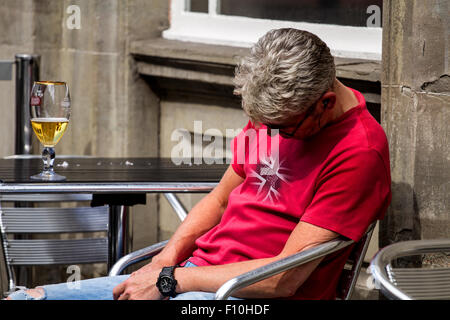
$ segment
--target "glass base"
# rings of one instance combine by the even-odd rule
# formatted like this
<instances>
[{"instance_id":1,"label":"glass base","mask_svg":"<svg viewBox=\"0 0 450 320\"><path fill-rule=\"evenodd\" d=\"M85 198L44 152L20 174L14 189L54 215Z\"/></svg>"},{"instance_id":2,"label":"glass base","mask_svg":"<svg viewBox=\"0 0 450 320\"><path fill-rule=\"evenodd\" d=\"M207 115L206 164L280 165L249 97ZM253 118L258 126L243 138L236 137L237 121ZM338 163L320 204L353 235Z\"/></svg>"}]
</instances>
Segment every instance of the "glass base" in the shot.
<instances>
[{"instance_id":1,"label":"glass base","mask_svg":"<svg viewBox=\"0 0 450 320\"><path fill-rule=\"evenodd\" d=\"M45 171L36 175L30 176L30 179L34 180L47 181L62 181L66 180L66 177L55 173L51 171Z\"/></svg>"}]
</instances>

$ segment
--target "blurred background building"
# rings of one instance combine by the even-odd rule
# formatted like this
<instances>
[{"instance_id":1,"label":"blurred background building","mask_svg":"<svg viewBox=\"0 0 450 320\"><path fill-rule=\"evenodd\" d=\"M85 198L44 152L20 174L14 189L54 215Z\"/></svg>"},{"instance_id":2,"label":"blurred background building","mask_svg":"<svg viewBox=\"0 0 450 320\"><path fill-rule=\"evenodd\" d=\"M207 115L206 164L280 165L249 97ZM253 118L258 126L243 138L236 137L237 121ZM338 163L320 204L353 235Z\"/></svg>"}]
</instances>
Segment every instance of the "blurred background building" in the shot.
<instances>
[{"instance_id":1,"label":"blurred background building","mask_svg":"<svg viewBox=\"0 0 450 320\"><path fill-rule=\"evenodd\" d=\"M247 123L238 98L233 95L233 75L236 64L254 42L268 30L281 27L294 27L311 31L328 43L335 57L338 78L345 84L362 92L366 99L369 110L385 129L390 143L393 199L387 215L375 235L367 257L371 258L378 248L400 240L450 237L449 196L450 167L449 130L450 87L449 82L449 0L414 1L410 0L270 1L194 0L0 0L0 60L12 60L18 52L41 55L40 76L41 80L62 80L68 83L71 91L72 111L69 128L56 149L57 154L70 154L119 157L159 156L170 157L172 148L178 143L170 138L175 130L186 129L193 135L203 135L203 140L222 139L226 149L234 135L226 136L226 129L240 129ZM163 197L148 194L146 205L132 207L131 230L131 249L135 250L170 237L180 222ZM14 154L15 115L14 80L0 82L0 157ZM34 272L34 284L65 281L66 275L48 271L44 276L42 272ZM83 267L83 277L102 276L106 271L105 266ZM203 195L179 195L187 209L191 208ZM209 128L218 129L223 135L207 134ZM375 298L359 291L355 297ZM194 121L202 121L202 129L194 128ZM33 153L40 154L39 146L36 142ZM3 288L5 276L2 268Z\"/></svg>"}]
</instances>

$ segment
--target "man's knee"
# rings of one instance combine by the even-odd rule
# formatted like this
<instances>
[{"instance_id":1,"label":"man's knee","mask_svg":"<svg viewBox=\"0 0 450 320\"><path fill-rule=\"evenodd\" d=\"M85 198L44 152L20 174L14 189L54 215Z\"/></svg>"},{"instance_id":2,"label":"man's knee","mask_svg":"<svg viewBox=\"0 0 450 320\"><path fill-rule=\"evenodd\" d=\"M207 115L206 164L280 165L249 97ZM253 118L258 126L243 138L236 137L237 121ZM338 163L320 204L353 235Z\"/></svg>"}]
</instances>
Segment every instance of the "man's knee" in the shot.
<instances>
[{"instance_id":1,"label":"man's knee","mask_svg":"<svg viewBox=\"0 0 450 320\"><path fill-rule=\"evenodd\" d=\"M41 300L45 299L45 292L43 288L39 288L24 290L19 290L9 295L6 299L9 300Z\"/></svg>"},{"instance_id":2,"label":"man's knee","mask_svg":"<svg viewBox=\"0 0 450 320\"><path fill-rule=\"evenodd\" d=\"M43 298L45 296L45 292L43 288L39 288L38 286L38 288L27 290L27 293L34 298L38 298L36 299Z\"/></svg>"}]
</instances>

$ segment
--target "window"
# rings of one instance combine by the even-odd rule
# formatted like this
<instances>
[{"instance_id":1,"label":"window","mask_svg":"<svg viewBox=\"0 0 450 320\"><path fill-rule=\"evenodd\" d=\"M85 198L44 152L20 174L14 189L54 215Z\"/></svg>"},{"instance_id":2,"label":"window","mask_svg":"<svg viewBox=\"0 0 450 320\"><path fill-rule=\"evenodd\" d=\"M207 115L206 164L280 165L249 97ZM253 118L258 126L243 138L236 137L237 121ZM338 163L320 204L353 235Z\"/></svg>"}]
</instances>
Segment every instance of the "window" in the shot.
<instances>
[{"instance_id":1,"label":"window","mask_svg":"<svg viewBox=\"0 0 450 320\"><path fill-rule=\"evenodd\" d=\"M382 37L381 20L382 0L232 0L172 0L171 11L171 27L162 34L164 38L198 42L249 47L260 37L269 30L275 28L291 27L309 31L317 35L328 44L335 56L342 57L381 60L381 41Z\"/></svg>"}]
</instances>

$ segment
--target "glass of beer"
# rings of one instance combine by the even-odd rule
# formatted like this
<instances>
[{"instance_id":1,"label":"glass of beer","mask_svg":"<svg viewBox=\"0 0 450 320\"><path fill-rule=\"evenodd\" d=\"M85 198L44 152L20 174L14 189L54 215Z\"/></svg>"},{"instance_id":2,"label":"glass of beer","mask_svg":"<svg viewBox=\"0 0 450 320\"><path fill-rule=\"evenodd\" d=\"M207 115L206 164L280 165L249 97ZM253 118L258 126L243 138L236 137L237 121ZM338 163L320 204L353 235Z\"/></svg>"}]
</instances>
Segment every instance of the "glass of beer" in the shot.
<instances>
[{"instance_id":1,"label":"glass of beer","mask_svg":"<svg viewBox=\"0 0 450 320\"><path fill-rule=\"evenodd\" d=\"M36 175L29 177L34 180L49 181L61 181L67 179L63 176L59 175L54 172L53 165L55 157L55 152L54 147L62 137L67 128L70 115L70 99L69 88L65 82L53 81L36 81L33 86L30 101L30 112L31 124L34 132L41 143L44 147L42 153L42 158L44 163L44 167L42 172Z\"/></svg>"}]
</instances>

